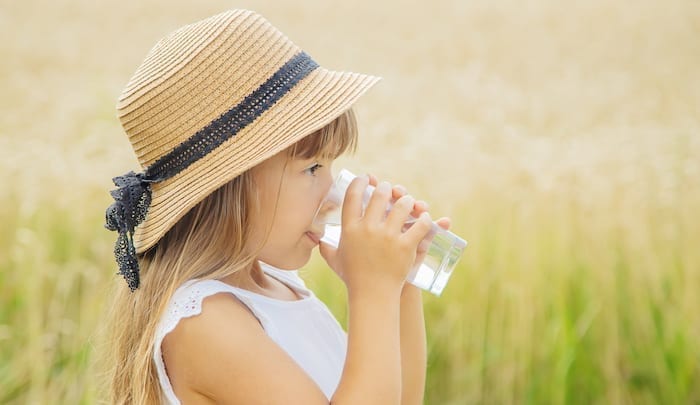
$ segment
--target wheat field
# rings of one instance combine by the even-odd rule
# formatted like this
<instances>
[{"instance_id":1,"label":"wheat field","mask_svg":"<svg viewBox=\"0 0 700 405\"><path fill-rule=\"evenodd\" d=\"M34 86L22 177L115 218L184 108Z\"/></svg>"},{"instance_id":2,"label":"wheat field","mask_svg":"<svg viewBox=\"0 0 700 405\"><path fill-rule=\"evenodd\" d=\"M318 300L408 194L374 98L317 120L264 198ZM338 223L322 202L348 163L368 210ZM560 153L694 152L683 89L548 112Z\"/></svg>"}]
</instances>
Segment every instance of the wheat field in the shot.
<instances>
[{"instance_id":1,"label":"wheat field","mask_svg":"<svg viewBox=\"0 0 700 405\"><path fill-rule=\"evenodd\" d=\"M693 0L530 1L496 0L409 2L401 0L340 2L315 0L279 1L72 1L6 1L0 2L0 172L0 404L88 404L104 402L102 322L113 286L120 282L112 256L114 235L103 229L104 210L110 202L111 177L136 168L136 161L115 116L115 99L151 46L170 30L229 8L242 7L261 12L325 67L380 75L384 80L357 105L361 134L358 153L336 164L358 172L368 172L399 183L430 203L433 216L452 216L453 230L470 243L442 297L424 295L429 348L426 404L700 404L700 2ZM343 323L346 319L342 286L316 255L302 275Z\"/></svg>"}]
</instances>

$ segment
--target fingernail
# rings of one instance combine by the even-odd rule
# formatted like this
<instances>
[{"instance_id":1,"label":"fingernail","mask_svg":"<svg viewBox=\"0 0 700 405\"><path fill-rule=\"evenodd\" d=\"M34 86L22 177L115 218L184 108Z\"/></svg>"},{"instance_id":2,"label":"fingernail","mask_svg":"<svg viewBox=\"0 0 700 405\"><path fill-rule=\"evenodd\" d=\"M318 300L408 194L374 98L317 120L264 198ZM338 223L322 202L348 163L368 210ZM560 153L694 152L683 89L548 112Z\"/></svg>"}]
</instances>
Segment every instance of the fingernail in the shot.
<instances>
[{"instance_id":1,"label":"fingernail","mask_svg":"<svg viewBox=\"0 0 700 405\"><path fill-rule=\"evenodd\" d=\"M383 192L389 192L391 189L391 185L390 183L386 181L381 181L377 187L377 189L381 190Z\"/></svg>"}]
</instances>

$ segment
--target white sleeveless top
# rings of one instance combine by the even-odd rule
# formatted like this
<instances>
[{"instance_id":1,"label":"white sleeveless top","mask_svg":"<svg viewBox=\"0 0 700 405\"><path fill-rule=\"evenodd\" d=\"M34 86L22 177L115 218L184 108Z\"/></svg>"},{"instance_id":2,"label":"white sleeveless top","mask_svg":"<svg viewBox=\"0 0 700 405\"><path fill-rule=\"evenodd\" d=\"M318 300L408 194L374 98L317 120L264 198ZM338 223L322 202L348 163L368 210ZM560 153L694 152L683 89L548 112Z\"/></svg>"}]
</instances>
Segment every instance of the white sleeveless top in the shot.
<instances>
[{"instance_id":1,"label":"white sleeveless top","mask_svg":"<svg viewBox=\"0 0 700 405\"><path fill-rule=\"evenodd\" d=\"M325 305L308 289L296 271L280 270L260 262L263 271L296 291L303 298L295 301L287 301L275 299L232 286L217 280L194 280L184 283L173 295L157 327L154 344L154 360L163 393L170 404L179 405L180 403L173 390L166 372L161 350L162 341L167 334L174 330L180 319L195 316L201 313L203 299L214 294L225 292L232 294L248 307L260 322L268 336L290 355L317 384L329 400L333 394L339 383L346 355L347 335Z\"/></svg>"}]
</instances>

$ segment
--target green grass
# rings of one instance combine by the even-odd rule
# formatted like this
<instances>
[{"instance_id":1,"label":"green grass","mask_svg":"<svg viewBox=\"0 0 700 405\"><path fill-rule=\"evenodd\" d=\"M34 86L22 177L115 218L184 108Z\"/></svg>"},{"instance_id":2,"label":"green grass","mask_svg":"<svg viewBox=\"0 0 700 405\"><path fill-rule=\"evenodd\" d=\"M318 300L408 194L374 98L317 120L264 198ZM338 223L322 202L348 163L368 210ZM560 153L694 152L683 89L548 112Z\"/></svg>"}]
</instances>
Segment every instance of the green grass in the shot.
<instances>
[{"instance_id":1,"label":"green grass","mask_svg":"<svg viewBox=\"0 0 700 405\"><path fill-rule=\"evenodd\" d=\"M12 204L4 204L0 220L4 225L3 238L11 241L3 240L0 256L0 272L2 279L0 286L0 383L0 403L46 403L55 399L62 403L94 403L99 381L94 371L89 368L104 307L109 278L109 242L95 224L99 224L100 218L77 210L44 209L25 216Z\"/></svg>"},{"instance_id":2,"label":"green grass","mask_svg":"<svg viewBox=\"0 0 700 405\"><path fill-rule=\"evenodd\" d=\"M700 338L696 308L700 299L694 290L700 277L699 227L693 216L700 204L699 193L689 194L663 217L653 192L645 196L645 204L635 212L607 211L612 201L599 200L594 207L584 207L564 195L533 195L526 201L502 201L484 192L480 201L464 202L454 216L454 227L471 242L442 297L424 294L429 342L427 404L495 403L572 404L609 403L697 403L700 399ZM99 210L46 209L23 215L17 204L4 204L0 216L4 229L0 246L0 387L0 403L94 403L100 391L99 367L90 366L97 351L106 290L116 281L111 255L112 235L101 229ZM346 316L341 283L316 257L303 275L343 323ZM670 230L663 236L662 226Z\"/></svg>"}]
</instances>

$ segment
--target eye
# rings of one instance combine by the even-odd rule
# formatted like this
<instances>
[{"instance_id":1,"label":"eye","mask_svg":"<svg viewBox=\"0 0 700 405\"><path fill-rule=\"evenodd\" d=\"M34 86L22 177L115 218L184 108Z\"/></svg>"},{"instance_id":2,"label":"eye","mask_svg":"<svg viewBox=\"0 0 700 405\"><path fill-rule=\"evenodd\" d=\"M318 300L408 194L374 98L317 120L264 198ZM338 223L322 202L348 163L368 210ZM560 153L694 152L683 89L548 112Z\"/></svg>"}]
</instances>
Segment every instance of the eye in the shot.
<instances>
[{"instance_id":1,"label":"eye","mask_svg":"<svg viewBox=\"0 0 700 405\"><path fill-rule=\"evenodd\" d=\"M323 166L317 163L314 164L306 169L305 170L305 171L313 176L315 176L317 170L318 170L323 167Z\"/></svg>"}]
</instances>

